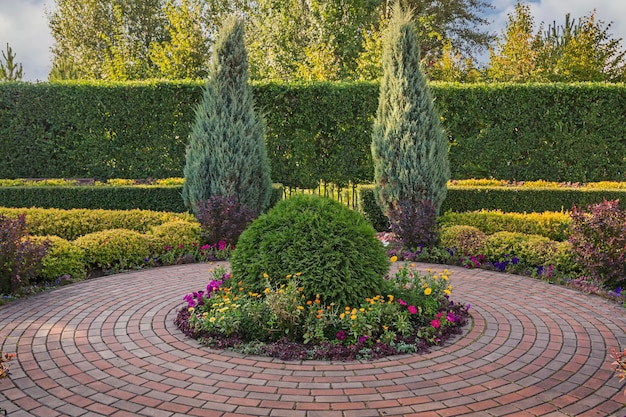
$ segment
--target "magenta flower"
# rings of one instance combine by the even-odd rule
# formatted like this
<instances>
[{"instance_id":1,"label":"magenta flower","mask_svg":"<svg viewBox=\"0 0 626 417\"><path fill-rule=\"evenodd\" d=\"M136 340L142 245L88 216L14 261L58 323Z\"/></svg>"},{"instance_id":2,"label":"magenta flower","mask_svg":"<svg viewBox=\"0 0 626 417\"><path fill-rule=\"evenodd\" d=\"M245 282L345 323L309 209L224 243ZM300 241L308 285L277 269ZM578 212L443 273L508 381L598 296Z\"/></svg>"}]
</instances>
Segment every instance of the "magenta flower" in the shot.
<instances>
[{"instance_id":1,"label":"magenta flower","mask_svg":"<svg viewBox=\"0 0 626 417\"><path fill-rule=\"evenodd\" d=\"M444 313L443 311L442 311L438 313L436 317L436 319L439 319L437 320L441 319Z\"/></svg>"},{"instance_id":2,"label":"magenta flower","mask_svg":"<svg viewBox=\"0 0 626 417\"><path fill-rule=\"evenodd\" d=\"M368 340L368 336L364 335L363 335L359 337L358 342L360 343L364 343Z\"/></svg>"},{"instance_id":3,"label":"magenta flower","mask_svg":"<svg viewBox=\"0 0 626 417\"><path fill-rule=\"evenodd\" d=\"M341 330L337 332L336 337L339 340L344 340L346 337L346 333L342 330Z\"/></svg>"},{"instance_id":4,"label":"magenta flower","mask_svg":"<svg viewBox=\"0 0 626 417\"><path fill-rule=\"evenodd\" d=\"M193 294L188 294L184 296L183 300L187 302L189 307L191 308L196 306L197 304Z\"/></svg>"},{"instance_id":5,"label":"magenta flower","mask_svg":"<svg viewBox=\"0 0 626 417\"><path fill-rule=\"evenodd\" d=\"M212 247L208 244L206 244L200 247L202 248L199 248L203 251L205 251L211 248Z\"/></svg>"},{"instance_id":6,"label":"magenta flower","mask_svg":"<svg viewBox=\"0 0 626 417\"><path fill-rule=\"evenodd\" d=\"M449 322L454 323L457 321L457 318L453 312L448 312L446 318Z\"/></svg>"},{"instance_id":7,"label":"magenta flower","mask_svg":"<svg viewBox=\"0 0 626 417\"><path fill-rule=\"evenodd\" d=\"M431 326L436 329L438 329L440 326L440 321L436 319L435 319L431 321Z\"/></svg>"},{"instance_id":8,"label":"magenta flower","mask_svg":"<svg viewBox=\"0 0 626 417\"><path fill-rule=\"evenodd\" d=\"M218 244L218 250L222 251L223 250L227 247L227 242L223 241L219 241Z\"/></svg>"},{"instance_id":9,"label":"magenta flower","mask_svg":"<svg viewBox=\"0 0 626 417\"><path fill-rule=\"evenodd\" d=\"M407 306L407 303L401 299L398 299L398 303L403 306Z\"/></svg>"},{"instance_id":10,"label":"magenta flower","mask_svg":"<svg viewBox=\"0 0 626 417\"><path fill-rule=\"evenodd\" d=\"M418 311L416 307L412 305L408 307L408 309L409 313L415 315L413 314L417 314Z\"/></svg>"},{"instance_id":11,"label":"magenta flower","mask_svg":"<svg viewBox=\"0 0 626 417\"><path fill-rule=\"evenodd\" d=\"M196 297L197 301L197 305L199 306L204 304L203 299L204 291L200 291L196 292L193 292L193 296Z\"/></svg>"}]
</instances>

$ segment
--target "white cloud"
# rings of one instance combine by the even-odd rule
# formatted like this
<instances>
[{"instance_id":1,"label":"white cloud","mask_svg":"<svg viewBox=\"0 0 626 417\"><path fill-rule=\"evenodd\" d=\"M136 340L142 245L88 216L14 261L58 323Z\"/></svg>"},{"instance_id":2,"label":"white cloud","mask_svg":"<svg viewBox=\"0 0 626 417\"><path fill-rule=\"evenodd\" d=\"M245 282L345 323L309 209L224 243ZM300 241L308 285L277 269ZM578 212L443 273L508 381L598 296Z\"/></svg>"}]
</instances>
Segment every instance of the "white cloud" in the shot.
<instances>
[{"instance_id":1,"label":"white cloud","mask_svg":"<svg viewBox=\"0 0 626 417\"><path fill-rule=\"evenodd\" d=\"M0 50L6 51L7 41L16 56L16 61L23 65L24 79L28 81L46 80L50 69L51 61L50 47L52 46L52 39L45 14L45 3L52 4L52 0L0 0Z\"/></svg>"}]
</instances>

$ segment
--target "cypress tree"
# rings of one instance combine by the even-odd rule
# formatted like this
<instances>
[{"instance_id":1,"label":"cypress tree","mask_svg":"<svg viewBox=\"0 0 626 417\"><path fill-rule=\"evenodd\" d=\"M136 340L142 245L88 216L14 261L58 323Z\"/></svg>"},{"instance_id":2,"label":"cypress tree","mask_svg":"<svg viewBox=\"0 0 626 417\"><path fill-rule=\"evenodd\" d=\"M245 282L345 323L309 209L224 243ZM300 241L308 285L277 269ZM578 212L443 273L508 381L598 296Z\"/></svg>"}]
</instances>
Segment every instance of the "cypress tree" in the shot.
<instances>
[{"instance_id":1,"label":"cypress tree","mask_svg":"<svg viewBox=\"0 0 626 417\"><path fill-rule=\"evenodd\" d=\"M265 124L261 117L257 115L254 109L252 90L248 83L249 78L247 54L244 43L244 30L242 20L232 16L224 22L214 46L214 51L202 99L196 109L194 121L187 150L184 171L185 180L182 194L186 206L198 216L198 206L213 197L231 198L235 196L240 204L258 214L268 207L271 191L270 167L265 144Z\"/></svg>"},{"instance_id":2,"label":"cypress tree","mask_svg":"<svg viewBox=\"0 0 626 417\"><path fill-rule=\"evenodd\" d=\"M412 214L406 212L409 208L418 214L426 204L431 205L429 211L436 215L446 195L446 185L450 175L448 155L448 140L440 122L440 117L420 64L420 52L418 35L410 13L398 7L394 12L383 46L383 77L381 82L378 108L373 128L371 147L375 171L375 194L382 211L389 216L393 227L394 219L389 215L404 210L404 216Z\"/></svg>"}]
</instances>

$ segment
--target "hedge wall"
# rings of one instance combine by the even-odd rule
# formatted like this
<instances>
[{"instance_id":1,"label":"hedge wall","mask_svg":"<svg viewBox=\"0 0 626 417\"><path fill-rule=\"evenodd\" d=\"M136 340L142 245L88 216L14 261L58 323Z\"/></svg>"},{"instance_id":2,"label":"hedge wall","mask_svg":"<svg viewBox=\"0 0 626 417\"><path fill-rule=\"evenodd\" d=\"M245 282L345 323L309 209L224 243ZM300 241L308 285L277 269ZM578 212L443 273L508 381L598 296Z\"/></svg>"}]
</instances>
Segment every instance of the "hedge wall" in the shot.
<instances>
[{"instance_id":1,"label":"hedge wall","mask_svg":"<svg viewBox=\"0 0 626 417\"><path fill-rule=\"evenodd\" d=\"M117 178L165 178L182 176L185 148L196 102L201 95L202 84L197 82L157 82L123 83L66 82L62 83L0 83L0 178L35 178L90 177L98 179ZM452 178L490 177L513 180L537 180L584 182L626 179L626 87L622 84L435 84L432 89L442 113L443 123L449 134ZM370 129L377 106L378 88L376 83L349 83L253 84L256 104L267 118L267 140L272 169L272 179L289 187L313 188L319 180L340 185L370 182L373 175L370 152Z\"/></svg>"},{"instance_id":2,"label":"hedge wall","mask_svg":"<svg viewBox=\"0 0 626 417\"><path fill-rule=\"evenodd\" d=\"M0 187L0 207L29 207L71 209L91 209L124 210L138 209L179 213L187 212L182 199L182 186L143 186L139 185L127 186L34 186ZM273 184L270 205L271 207L283 198L283 187L279 184Z\"/></svg>"}]
</instances>

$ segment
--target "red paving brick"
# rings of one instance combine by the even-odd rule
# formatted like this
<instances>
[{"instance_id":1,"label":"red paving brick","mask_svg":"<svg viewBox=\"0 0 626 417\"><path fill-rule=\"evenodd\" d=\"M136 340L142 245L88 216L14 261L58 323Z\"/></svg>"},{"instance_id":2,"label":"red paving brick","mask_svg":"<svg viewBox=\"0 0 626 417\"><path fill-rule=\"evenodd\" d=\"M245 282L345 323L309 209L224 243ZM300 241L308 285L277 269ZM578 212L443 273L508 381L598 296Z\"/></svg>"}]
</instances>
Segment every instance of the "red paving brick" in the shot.
<instances>
[{"instance_id":1,"label":"red paving brick","mask_svg":"<svg viewBox=\"0 0 626 417\"><path fill-rule=\"evenodd\" d=\"M466 416L526 416L607 415L619 417L626 415L626 396L618 379L613 374L608 353L626 343L624 309L603 299L525 277L451 267L455 302L470 303L473 322L454 342L423 355L406 355L375 361L334 362L324 361L288 362L205 349L195 341L185 338L172 323L177 311L183 306L182 296L207 284L208 265L194 264L133 272L87 280L0 307L0 349L18 354L11 364L12 377L2 382L0 406L17 415L81 415L90 411L105 415L204 416L288 416L293 417L411 415L423 417ZM443 270L444 266L417 264L417 268Z\"/></svg>"}]
</instances>

